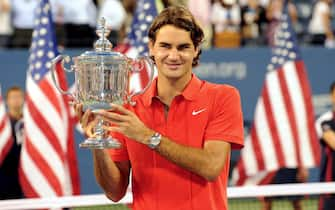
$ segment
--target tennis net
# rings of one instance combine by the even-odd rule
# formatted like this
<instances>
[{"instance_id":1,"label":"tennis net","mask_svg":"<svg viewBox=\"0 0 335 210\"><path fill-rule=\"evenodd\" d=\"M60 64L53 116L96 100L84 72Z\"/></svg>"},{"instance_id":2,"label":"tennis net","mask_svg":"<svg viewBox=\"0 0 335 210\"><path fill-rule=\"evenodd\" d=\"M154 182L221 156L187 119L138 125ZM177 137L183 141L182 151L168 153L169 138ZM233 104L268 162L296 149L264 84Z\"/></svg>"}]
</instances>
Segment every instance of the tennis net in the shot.
<instances>
[{"instance_id":1,"label":"tennis net","mask_svg":"<svg viewBox=\"0 0 335 210\"><path fill-rule=\"evenodd\" d=\"M297 200L299 201L303 210L318 210L318 205L319 197L329 194L335 194L335 182L329 182L325 183L314 183L292 184L282 184L258 186L232 187L229 187L227 192L228 196L229 210L259 210L263 209L264 205L272 204L272 210L294 210L293 205ZM100 209L119 210L129 210L128 206L132 201L132 197L131 192L128 192L124 198L119 202L115 203L106 198L103 194L86 195L62 197L56 197L32 199L17 199L0 201L0 209L7 210L43 209L51 209L70 208L76 210L96 210Z\"/></svg>"}]
</instances>

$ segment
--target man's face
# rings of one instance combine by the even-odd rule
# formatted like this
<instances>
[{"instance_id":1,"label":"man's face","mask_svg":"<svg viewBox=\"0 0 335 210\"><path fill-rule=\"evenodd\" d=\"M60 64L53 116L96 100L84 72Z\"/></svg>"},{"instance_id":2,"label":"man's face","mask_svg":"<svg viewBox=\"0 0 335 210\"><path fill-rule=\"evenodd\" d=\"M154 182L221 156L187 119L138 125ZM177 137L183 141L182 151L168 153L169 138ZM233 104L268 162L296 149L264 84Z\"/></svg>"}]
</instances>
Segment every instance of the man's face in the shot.
<instances>
[{"instance_id":1,"label":"man's face","mask_svg":"<svg viewBox=\"0 0 335 210\"><path fill-rule=\"evenodd\" d=\"M16 109L14 110L22 109L24 101L24 95L22 91L18 90L13 90L9 92L7 96L7 105L9 109Z\"/></svg>"},{"instance_id":2,"label":"man's face","mask_svg":"<svg viewBox=\"0 0 335 210\"><path fill-rule=\"evenodd\" d=\"M198 55L198 51L194 46L190 36L190 33L185 30L176 27L172 25L166 25L159 29L156 35L156 39L155 43L151 42L149 44L150 55L154 56L159 75L165 77L169 79L179 79L186 75L191 74L192 70L192 65L193 59Z\"/></svg>"}]
</instances>

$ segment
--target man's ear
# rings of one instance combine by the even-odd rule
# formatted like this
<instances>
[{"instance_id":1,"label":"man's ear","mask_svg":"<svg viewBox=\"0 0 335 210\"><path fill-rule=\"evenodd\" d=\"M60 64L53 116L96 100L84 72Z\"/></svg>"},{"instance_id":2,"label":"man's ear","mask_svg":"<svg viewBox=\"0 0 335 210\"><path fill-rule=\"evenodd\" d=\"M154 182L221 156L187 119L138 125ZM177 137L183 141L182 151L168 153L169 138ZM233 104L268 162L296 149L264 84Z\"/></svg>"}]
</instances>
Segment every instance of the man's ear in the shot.
<instances>
[{"instance_id":1,"label":"man's ear","mask_svg":"<svg viewBox=\"0 0 335 210\"><path fill-rule=\"evenodd\" d=\"M195 48L195 55L194 59L198 56L200 49L199 45L198 47Z\"/></svg>"}]
</instances>

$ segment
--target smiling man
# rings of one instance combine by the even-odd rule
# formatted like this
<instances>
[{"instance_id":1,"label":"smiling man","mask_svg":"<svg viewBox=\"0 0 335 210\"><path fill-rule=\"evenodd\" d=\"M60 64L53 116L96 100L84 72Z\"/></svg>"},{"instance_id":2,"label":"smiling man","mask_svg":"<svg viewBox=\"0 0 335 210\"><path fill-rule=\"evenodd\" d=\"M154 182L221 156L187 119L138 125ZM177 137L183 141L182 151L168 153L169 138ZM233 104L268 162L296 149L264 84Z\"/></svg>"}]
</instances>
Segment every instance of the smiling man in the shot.
<instances>
[{"instance_id":1,"label":"smiling man","mask_svg":"<svg viewBox=\"0 0 335 210\"><path fill-rule=\"evenodd\" d=\"M192 72L192 68L199 63L200 45L203 39L203 32L190 12L182 7L169 7L161 12L153 22L149 30L149 52L158 70L158 76L147 90L141 95L135 97L136 106L126 106L112 105L112 109L108 111L102 110L95 114L101 116L112 124L108 128L122 143L123 147L119 149L107 150L93 150L96 179L108 197L114 201L120 200L125 194L129 182L130 168L132 172L133 210L224 210L228 209L226 192L231 149L239 149L243 147L243 120L239 92L234 88L227 85L213 84L199 79ZM82 116L82 106L77 104L76 109L87 135L91 135L92 113L89 109Z\"/></svg>"}]
</instances>

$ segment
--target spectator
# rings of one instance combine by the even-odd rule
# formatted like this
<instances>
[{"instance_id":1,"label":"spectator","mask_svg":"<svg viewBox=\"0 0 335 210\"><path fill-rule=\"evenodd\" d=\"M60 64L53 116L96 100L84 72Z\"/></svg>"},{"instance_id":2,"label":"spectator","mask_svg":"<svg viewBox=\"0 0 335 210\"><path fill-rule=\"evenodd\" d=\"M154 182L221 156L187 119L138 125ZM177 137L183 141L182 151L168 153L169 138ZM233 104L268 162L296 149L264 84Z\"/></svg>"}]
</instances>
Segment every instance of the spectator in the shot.
<instances>
[{"instance_id":1,"label":"spectator","mask_svg":"<svg viewBox=\"0 0 335 210\"><path fill-rule=\"evenodd\" d=\"M72 47L74 48L79 47L83 47L92 48L93 46L96 35L95 34L95 30L97 18L97 8L95 2L92 0L76 0L72 1L66 0L61 0L64 7L64 19L66 39L66 47Z\"/></svg>"},{"instance_id":2,"label":"spectator","mask_svg":"<svg viewBox=\"0 0 335 210\"><path fill-rule=\"evenodd\" d=\"M11 7L10 9L10 4L9 0L0 0L0 41L0 48L9 47L9 39L12 33L11 20L10 13Z\"/></svg>"},{"instance_id":3,"label":"spectator","mask_svg":"<svg viewBox=\"0 0 335 210\"><path fill-rule=\"evenodd\" d=\"M121 44L125 39L128 31L130 26L131 26L133 15L135 11L136 7L136 0L122 0L122 3L124 8L126 12L126 17L124 22L119 32L119 40L121 40Z\"/></svg>"},{"instance_id":4,"label":"spectator","mask_svg":"<svg viewBox=\"0 0 335 210\"><path fill-rule=\"evenodd\" d=\"M330 94L332 105L332 110L325 113L318 118L316 122L316 128L318 135L320 139L322 155L322 160L320 168L320 182L335 182L335 80L330 87ZM335 206L335 194L329 194L320 196L319 205L319 210L333 210Z\"/></svg>"},{"instance_id":5,"label":"spectator","mask_svg":"<svg viewBox=\"0 0 335 210\"><path fill-rule=\"evenodd\" d=\"M314 6L312 14L312 17L310 21L308 30L310 35L311 35L311 44L315 45L319 45L331 48L334 48L335 46L334 34L332 30L331 17L331 8L333 0L318 0Z\"/></svg>"},{"instance_id":6,"label":"spectator","mask_svg":"<svg viewBox=\"0 0 335 210\"><path fill-rule=\"evenodd\" d=\"M240 46L241 39L240 32L240 21L241 23L240 7L235 0L220 0L214 3L212 7L211 16L211 22L214 26L214 47L231 48L235 48Z\"/></svg>"},{"instance_id":7,"label":"spectator","mask_svg":"<svg viewBox=\"0 0 335 210\"><path fill-rule=\"evenodd\" d=\"M12 41L12 47L17 48L29 48L31 43L32 35L33 30L35 22L34 21L35 10L37 6L38 2L39 1L33 0L26 1L18 0L11 0L11 4L13 23L14 31Z\"/></svg>"},{"instance_id":8,"label":"spectator","mask_svg":"<svg viewBox=\"0 0 335 210\"><path fill-rule=\"evenodd\" d=\"M61 50L65 48L66 38L64 22L64 9L65 5L64 5L62 0L50 0L51 8L52 12L53 20L55 24L55 31L57 39L58 48Z\"/></svg>"},{"instance_id":9,"label":"spectator","mask_svg":"<svg viewBox=\"0 0 335 210\"><path fill-rule=\"evenodd\" d=\"M267 21L266 17L265 8L260 5L258 0L248 0L246 5L241 8L241 18L242 40L242 45L257 46L265 44L265 38L263 35L263 31L266 25Z\"/></svg>"},{"instance_id":10,"label":"spectator","mask_svg":"<svg viewBox=\"0 0 335 210\"><path fill-rule=\"evenodd\" d=\"M10 118L14 143L11 148L0 167L0 199L17 199L23 197L23 193L21 187L19 183L18 172L20 155L21 149L21 145L23 138L23 130L22 111L24 100L24 95L23 91L20 87L14 86L9 88L6 94L6 101L8 109L8 113Z\"/></svg>"},{"instance_id":11,"label":"spectator","mask_svg":"<svg viewBox=\"0 0 335 210\"><path fill-rule=\"evenodd\" d=\"M107 27L111 30L108 38L114 46L116 46L120 39L119 38L119 32L126 20L127 13L121 1L119 0L105 0L101 5L99 9L99 13L98 18L99 20L102 16L106 19Z\"/></svg>"},{"instance_id":12,"label":"spectator","mask_svg":"<svg viewBox=\"0 0 335 210\"><path fill-rule=\"evenodd\" d=\"M268 23L267 31L266 33L267 41L268 45L272 46L274 45L275 35L276 30L279 25L281 16L282 16L284 4L285 0L270 0L270 2L266 10L266 15ZM294 4L290 1L288 1L288 13L291 19L293 27L297 27L298 21L297 9L296 8Z\"/></svg>"},{"instance_id":13,"label":"spectator","mask_svg":"<svg viewBox=\"0 0 335 210\"><path fill-rule=\"evenodd\" d=\"M212 28L210 20L211 1L195 0L189 0L188 3L188 7L197 20L199 20L200 24L202 27L204 31L205 35L205 39L203 43L202 44L202 48L207 48L207 49L211 47L212 39Z\"/></svg>"}]
</instances>

